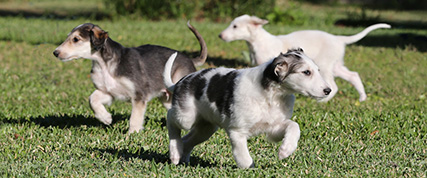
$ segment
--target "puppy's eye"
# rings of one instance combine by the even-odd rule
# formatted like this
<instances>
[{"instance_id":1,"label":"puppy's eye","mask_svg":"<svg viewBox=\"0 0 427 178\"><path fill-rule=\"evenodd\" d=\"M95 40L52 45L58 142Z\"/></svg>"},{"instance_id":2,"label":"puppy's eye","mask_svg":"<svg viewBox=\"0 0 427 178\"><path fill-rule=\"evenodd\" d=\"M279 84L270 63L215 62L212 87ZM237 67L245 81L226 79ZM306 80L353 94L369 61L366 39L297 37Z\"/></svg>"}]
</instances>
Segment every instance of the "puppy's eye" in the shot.
<instances>
[{"instance_id":1,"label":"puppy's eye","mask_svg":"<svg viewBox=\"0 0 427 178\"><path fill-rule=\"evenodd\" d=\"M311 75L311 72L308 70L304 71L302 73L308 76Z\"/></svg>"},{"instance_id":2,"label":"puppy's eye","mask_svg":"<svg viewBox=\"0 0 427 178\"><path fill-rule=\"evenodd\" d=\"M236 29L237 27L237 25L234 25L233 28Z\"/></svg>"},{"instance_id":3,"label":"puppy's eye","mask_svg":"<svg viewBox=\"0 0 427 178\"><path fill-rule=\"evenodd\" d=\"M73 42L78 42L80 40L76 37L74 37L73 40Z\"/></svg>"}]
</instances>

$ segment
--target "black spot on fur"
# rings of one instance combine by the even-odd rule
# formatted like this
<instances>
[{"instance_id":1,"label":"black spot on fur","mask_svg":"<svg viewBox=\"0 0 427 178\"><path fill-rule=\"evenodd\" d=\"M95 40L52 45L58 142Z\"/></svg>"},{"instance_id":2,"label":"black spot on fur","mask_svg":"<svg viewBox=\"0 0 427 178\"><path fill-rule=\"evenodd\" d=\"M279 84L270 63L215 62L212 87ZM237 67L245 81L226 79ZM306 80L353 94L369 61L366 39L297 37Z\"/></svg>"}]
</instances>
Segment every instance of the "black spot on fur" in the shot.
<instances>
[{"instance_id":1,"label":"black spot on fur","mask_svg":"<svg viewBox=\"0 0 427 178\"><path fill-rule=\"evenodd\" d=\"M182 102L185 101L188 94L193 95L194 95L197 100L199 100L203 94L204 93L203 89L207 84L207 82L204 76L207 73L214 69L213 68L209 69L201 70L200 72L191 74L182 79L177 83L175 88L173 100L173 104L177 104L182 105Z\"/></svg>"},{"instance_id":2,"label":"black spot on fur","mask_svg":"<svg viewBox=\"0 0 427 178\"><path fill-rule=\"evenodd\" d=\"M266 67L266 68L263 73L263 76L261 80L261 84L265 90L267 88L274 82L279 83L280 81L279 77L274 73L275 68L277 64L276 64L273 62Z\"/></svg>"},{"instance_id":3,"label":"black spot on fur","mask_svg":"<svg viewBox=\"0 0 427 178\"><path fill-rule=\"evenodd\" d=\"M223 75L217 74L213 76L210 80L209 85L207 91L207 95L210 102L214 102L219 110L221 114L225 114L226 116L230 116L231 114L231 106L233 102L234 98L234 97L233 93L235 89L235 79L239 73L235 70Z\"/></svg>"}]
</instances>

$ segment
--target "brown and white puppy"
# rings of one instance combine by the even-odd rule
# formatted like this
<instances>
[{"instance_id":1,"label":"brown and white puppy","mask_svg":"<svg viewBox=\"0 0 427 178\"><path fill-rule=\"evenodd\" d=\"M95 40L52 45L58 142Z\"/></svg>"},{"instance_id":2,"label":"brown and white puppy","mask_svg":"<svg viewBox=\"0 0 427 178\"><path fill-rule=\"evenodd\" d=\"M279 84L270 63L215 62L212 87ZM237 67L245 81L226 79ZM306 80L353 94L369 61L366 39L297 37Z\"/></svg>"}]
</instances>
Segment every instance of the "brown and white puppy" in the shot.
<instances>
[{"instance_id":1,"label":"brown and white puppy","mask_svg":"<svg viewBox=\"0 0 427 178\"><path fill-rule=\"evenodd\" d=\"M177 51L165 47L147 44L137 47L127 48L112 40L107 33L98 26L90 23L86 23L76 27L69 33L67 39L52 53L62 61L69 61L75 59L83 58L93 60L92 64L91 77L96 89L91 95L89 99L91 108L94 112L97 119L107 125L112 124L112 119L111 115L106 109L104 105L109 105L115 100L122 100L131 101L132 105L132 111L129 123L129 133L137 132L143 129L144 118L147 102L153 98L160 96L165 107L170 108L170 101L164 85L162 75L166 61L171 54ZM207 57L207 48L204 40L197 30L188 23L188 26L198 39L201 47L201 53L199 57L191 59L180 53L177 57L177 61L172 70L172 75L173 81L177 81L187 74L196 71L195 65L200 65L204 63Z\"/></svg>"},{"instance_id":2,"label":"brown and white puppy","mask_svg":"<svg viewBox=\"0 0 427 178\"><path fill-rule=\"evenodd\" d=\"M274 59L259 66L240 70L224 68L215 68L202 70L188 75L174 85L171 76L172 64L176 56L172 55L166 64L164 75L165 84L173 94L172 106L167 115L167 127L169 132L170 146L170 158L172 163L189 162L190 154L194 146L206 140L220 127L224 129L229 136L232 146L232 152L238 167L244 168L253 167L254 163L247 148L247 138L266 132L269 139L276 142L282 140L283 142L279 149L279 160L288 157L296 150L300 134L299 124L291 120L295 98L293 93L298 93L318 99L324 99L332 91L320 74L319 69L315 63L303 53L302 49L296 49L280 55ZM188 134L181 138L181 129L190 130Z\"/></svg>"},{"instance_id":3,"label":"brown and white puppy","mask_svg":"<svg viewBox=\"0 0 427 178\"><path fill-rule=\"evenodd\" d=\"M220 33L219 37L225 41L244 40L247 42L250 51L252 63L259 65L275 57L280 53L294 47L300 47L305 51L306 55L314 60L321 70L322 75L332 88L332 93L327 97L320 101L328 101L337 93L338 87L334 81L334 77L339 77L349 82L355 87L359 94L359 101L364 101L367 97L362 81L358 73L349 70L344 64L345 46L356 42L360 40L373 30L381 28L390 28L389 24L376 24L368 27L360 33L350 36L345 36L333 35L326 32L315 30L306 30L298 31L288 34L275 36L266 31L263 27L268 21L255 16L243 15L234 19L226 29Z\"/></svg>"}]
</instances>

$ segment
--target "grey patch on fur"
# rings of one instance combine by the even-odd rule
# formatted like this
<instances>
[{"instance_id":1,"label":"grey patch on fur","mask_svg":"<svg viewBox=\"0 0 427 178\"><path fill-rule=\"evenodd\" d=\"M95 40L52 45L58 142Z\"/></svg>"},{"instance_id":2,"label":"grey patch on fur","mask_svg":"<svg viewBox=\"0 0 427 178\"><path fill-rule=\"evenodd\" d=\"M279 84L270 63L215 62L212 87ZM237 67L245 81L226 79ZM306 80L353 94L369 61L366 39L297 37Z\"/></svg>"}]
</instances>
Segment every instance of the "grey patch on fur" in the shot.
<instances>
[{"instance_id":1,"label":"grey patch on fur","mask_svg":"<svg viewBox=\"0 0 427 178\"><path fill-rule=\"evenodd\" d=\"M195 96L196 99L200 99L203 94L203 90L206 85L207 85L207 81L204 75L209 72L215 69L211 68L209 69L201 70L201 71L194 73L190 74L183 78L177 83L175 87L173 101L171 102L175 105L177 104L183 106L182 102L186 100L188 95L189 94Z\"/></svg>"},{"instance_id":2,"label":"grey patch on fur","mask_svg":"<svg viewBox=\"0 0 427 178\"><path fill-rule=\"evenodd\" d=\"M235 91L235 84L236 86L234 79L238 76L238 72L235 70L233 70L224 75L218 74L214 75L210 80L207 91L207 96L210 102L214 102L221 114L225 114L226 116L230 117L231 113L231 106L233 102L234 96L233 92Z\"/></svg>"}]
</instances>

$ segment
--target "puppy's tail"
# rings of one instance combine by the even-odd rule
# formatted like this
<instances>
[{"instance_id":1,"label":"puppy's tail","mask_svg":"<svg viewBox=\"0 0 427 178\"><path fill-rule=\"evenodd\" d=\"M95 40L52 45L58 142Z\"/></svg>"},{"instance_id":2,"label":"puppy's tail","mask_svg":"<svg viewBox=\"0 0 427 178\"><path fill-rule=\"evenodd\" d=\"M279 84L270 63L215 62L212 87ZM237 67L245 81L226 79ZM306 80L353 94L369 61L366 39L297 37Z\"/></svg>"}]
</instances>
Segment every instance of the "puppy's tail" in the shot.
<instances>
[{"instance_id":1,"label":"puppy's tail","mask_svg":"<svg viewBox=\"0 0 427 178\"><path fill-rule=\"evenodd\" d=\"M174 85L175 86L172 80L171 73L173 64L177 56L177 52L174 52L169 58L165 65L164 71L163 73L163 77L164 83L168 91L168 92L173 93L174 89Z\"/></svg>"},{"instance_id":2,"label":"puppy's tail","mask_svg":"<svg viewBox=\"0 0 427 178\"><path fill-rule=\"evenodd\" d=\"M187 24L188 28L191 30L198 40L200 45L201 50L200 51L200 56L197 57L192 60L194 65L196 66L200 66L204 64L207 58L207 46L203 38L199 32L190 24L190 21L188 21Z\"/></svg>"},{"instance_id":3,"label":"puppy's tail","mask_svg":"<svg viewBox=\"0 0 427 178\"><path fill-rule=\"evenodd\" d=\"M379 24L371 25L361 32L357 34L350 36L338 36L340 40L344 42L346 44L351 44L356 42L360 40L364 37L370 32L377 29L382 28L390 28L392 27L388 24L382 23Z\"/></svg>"}]
</instances>

